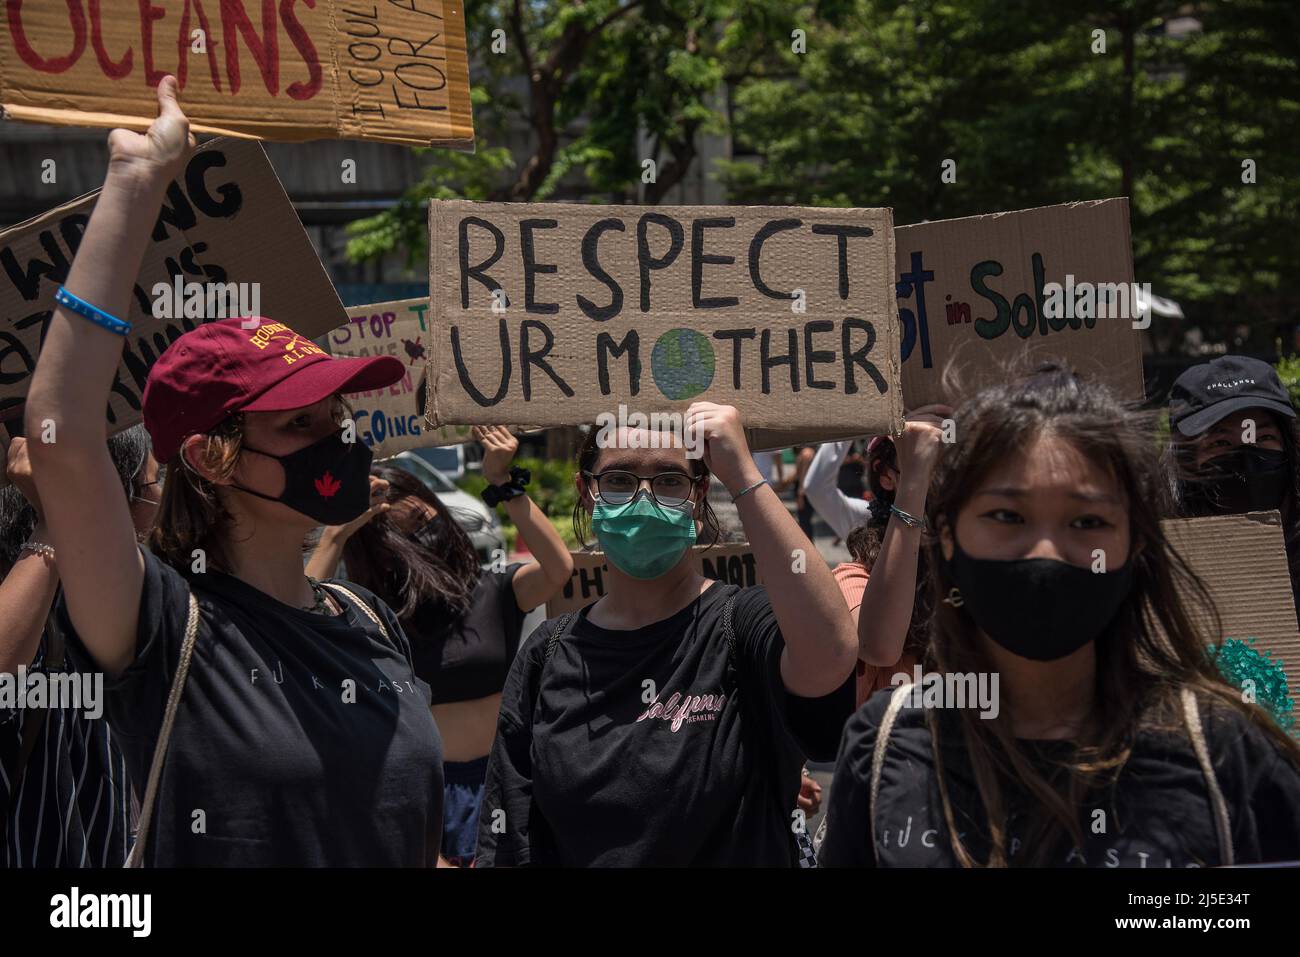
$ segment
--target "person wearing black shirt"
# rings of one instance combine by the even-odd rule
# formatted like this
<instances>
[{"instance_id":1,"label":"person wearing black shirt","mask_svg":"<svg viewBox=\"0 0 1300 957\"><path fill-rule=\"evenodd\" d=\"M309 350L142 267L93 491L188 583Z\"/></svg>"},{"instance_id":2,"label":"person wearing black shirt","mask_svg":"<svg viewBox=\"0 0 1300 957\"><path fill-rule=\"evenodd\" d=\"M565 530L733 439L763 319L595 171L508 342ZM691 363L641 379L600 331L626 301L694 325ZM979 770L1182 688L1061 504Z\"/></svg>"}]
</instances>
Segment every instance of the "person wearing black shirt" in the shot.
<instances>
[{"instance_id":1,"label":"person wearing black shirt","mask_svg":"<svg viewBox=\"0 0 1300 957\"><path fill-rule=\"evenodd\" d=\"M525 614L551 597L567 582L573 567L572 556L550 522L527 494L516 494L503 504L537 561L496 565L482 570L470 538L427 485L400 468L381 466L371 471L383 489L384 511L372 521L326 529L307 570L324 575L343 557L350 576L393 607L411 641L415 674L431 686L434 717L442 737L444 784L442 860L454 866L472 866L488 754L495 734L502 689L519 645ZM504 426L474 427L474 436L484 443L483 474L491 486L503 486L510 480L509 468L519 442Z\"/></svg>"},{"instance_id":2,"label":"person wearing black shirt","mask_svg":"<svg viewBox=\"0 0 1300 957\"><path fill-rule=\"evenodd\" d=\"M414 676L409 645L395 615L370 592L341 583L321 583L304 576L301 545L312 529L371 514L368 447L348 439L341 394L380 388L402 378L403 364L394 358L336 359L283 323L252 316L211 321L177 338L151 367L141 405L156 457L166 468L157 525L141 550L104 446L105 412L120 359L132 289L165 192L194 144L171 76L158 89L160 114L146 134L114 130L107 176L49 324L25 405L28 435L54 428L56 441L30 443L29 456L64 588L58 616L70 647L106 673L107 715L141 799L141 819L130 862L157 865L427 866L436 859L441 830L441 752L426 685Z\"/></svg>"},{"instance_id":3,"label":"person wearing black shirt","mask_svg":"<svg viewBox=\"0 0 1300 957\"><path fill-rule=\"evenodd\" d=\"M1175 382L1170 395L1170 443L1168 461L1176 509L1181 516L1193 516L1280 510L1295 603L1300 617L1300 432L1292 398L1271 365L1250 357L1226 356L1188 368Z\"/></svg>"},{"instance_id":4,"label":"person wearing black shirt","mask_svg":"<svg viewBox=\"0 0 1300 957\"><path fill-rule=\"evenodd\" d=\"M927 503L928 548L935 612L923 680L874 695L848 723L841 744L818 863L824 866L998 866L1189 867L1300 859L1300 749L1261 708L1224 683L1205 648L1207 636L1192 624L1213 615L1192 616L1189 595L1210 598L1165 539L1156 508L1163 479L1148 429L1105 387L1049 365L1028 378L984 391L955 413L957 442L944 447Z\"/></svg>"},{"instance_id":5,"label":"person wearing black shirt","mask_svg":"<svg viewBox=\"0 0 1300 957\"><path fill-rule=\"evenodd\" d=\"M828 568L753 463L736 409L697 401L685 415L686 438L703 442L703 458L689 458L680 438L644 429L594 427L579 454L577 528L591 524L609 565L605 596L578 614L545 622L521 649L507 681L480 814L476 866L546 865L577 866L796 866L801 813L795 809L805 757L828 760L853 703L854 627ZM717 532L706 497L711 475L731 492L766 587L742 589L704 579L690 550L701 524Z\"/></svg>"},{"instance_id":6,"label":"person wearing black shirt","mask_svg":"<svg viewBox=\"0 0 1300 957\"><path fill-rule=\"evenodd\" d=\"M48 685L71 678L85 691L87 675L97 700L76 702L44 700L42 707L0 707L0 867L119 867L125 859L131 837L132 789L121 748L103 713L103 703L94 690L93 667L70 650L52 612L58 597L59 570L32 479L26 437L12 437L7 452L6 474L12 484L0 490L0 648L0 675L41 676ZM107 447L124 494L128 495L135 536L143 538L153 526L157 503L158 469L144 428L138 425L108 438Z\"/></svg>"}]
</instances>

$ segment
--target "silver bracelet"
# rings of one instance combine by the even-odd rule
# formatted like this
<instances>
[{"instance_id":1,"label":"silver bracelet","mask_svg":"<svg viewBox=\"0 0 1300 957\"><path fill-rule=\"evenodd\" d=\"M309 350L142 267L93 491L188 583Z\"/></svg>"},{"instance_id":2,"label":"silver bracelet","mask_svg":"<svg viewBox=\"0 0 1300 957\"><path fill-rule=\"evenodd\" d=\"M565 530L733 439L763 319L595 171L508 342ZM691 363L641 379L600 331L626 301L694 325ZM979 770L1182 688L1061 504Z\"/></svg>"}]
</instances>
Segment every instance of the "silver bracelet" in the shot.
<instances>
[{"instance_id":1,"label":"silver bracelet","mask_svg":"<svg viewBox=\"0 0 1300 957\"><path fill-rule=\"evenodd\" d=\"M19 552L28 551L48 557L51 561L55 559L55 549L49 544L33 541L28 541L20 546Z\"/></svg>"},{"instance_id":2,"label":"silver bracelet","mask_svg":"<svg viewBox=\"0 0 1300 957\"><path fill-rule=\"evenodd\" d=\"M901 509L896 504L890 504L890 513L897 516L906 526L914 528L924 528L928 526L924 517L918 518Z\"/></svg>"},{"instance_id":3,"label":"silver bracelet","mask_svg":"<svg viewBox=\"0 0 1300 957\"><path fill-rule=\"evenodd\" d=\"M757 488L767 483L767 479L761 479L744 488L734 495L732 497L732 502L735 503L743 496Z\"/></svg>"}]
</instances>

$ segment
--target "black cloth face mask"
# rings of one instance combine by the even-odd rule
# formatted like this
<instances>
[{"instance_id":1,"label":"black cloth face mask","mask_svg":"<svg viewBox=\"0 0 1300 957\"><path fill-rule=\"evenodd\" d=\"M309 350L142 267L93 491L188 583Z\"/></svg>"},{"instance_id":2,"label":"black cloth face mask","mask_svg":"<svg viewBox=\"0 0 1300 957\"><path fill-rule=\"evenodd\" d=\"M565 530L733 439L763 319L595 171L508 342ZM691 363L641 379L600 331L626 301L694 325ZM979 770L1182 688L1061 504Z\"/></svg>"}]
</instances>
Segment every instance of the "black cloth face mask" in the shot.
<instances>
[{"instance_id":1,"label":"black cloth face mask","mask_svg":"<svg viewBox=\"0 0 1300 957\"><path fill-rule=\"evenodd\" d=\"M370 493L369 475L373 454L364 442L346 443L341 439L341 429L289 455L277 455L244 445L243 450L277 459L285 471L285 486L280 496L272 496L238 485L233 487L270 501L277 501L325 525L341 525L359 517L369 507Z\"/></svg>"},{"instance_id":2,"label":"black cloth face mask","mask_svg":"<svg viewBox=\"0 0 1300 957\"><path fill-rule=\"evenodd\" d=\"M1184 498L1187 511L1194 516L1271 510L1281 508L1288 486L1295 480L1287 465L1287 457L1285 451L1262 449L1252 446L1243 446L1207 461L1197 471L1197 476L1188 481Z\"/></svg>"},{"instance_id":3,"label":"black cloth face mask","mask_svg":"<svg viewBox=\"0 0 1300 957\"><path fill-rule=\"evenodd\" d=\"M944 560L945 569L961 594L958 605L990 639L1014 655L1037 661L1053 661L1067 656L1101 635L1133 588L1132 562L1106 573L1094 573L1090 569L1051 559L1023 559L1007 561L973 558L962 550L953 537L953 558Z\"/></svg>"}]
</instances>

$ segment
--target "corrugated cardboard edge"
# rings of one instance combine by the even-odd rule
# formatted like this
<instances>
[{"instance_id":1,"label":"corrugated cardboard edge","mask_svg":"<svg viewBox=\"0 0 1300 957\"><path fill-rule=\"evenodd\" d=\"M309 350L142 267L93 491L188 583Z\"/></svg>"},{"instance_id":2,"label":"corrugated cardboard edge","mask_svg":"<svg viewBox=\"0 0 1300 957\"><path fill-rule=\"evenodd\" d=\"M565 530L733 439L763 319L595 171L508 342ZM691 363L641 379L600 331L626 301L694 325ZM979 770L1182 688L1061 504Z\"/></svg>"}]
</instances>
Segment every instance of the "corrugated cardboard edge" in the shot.
<instances>
[{"instance_id":1,"label":"corrugated cardboard edge","mask_svg":"<svg viewBox=\"0 0 1300 957\"><path fill-rule=\"evenodd\" d=\"M437 342L433 334L434 317L442 314L442 278L438 273L438 230L434 228L438 220L438 209L442 204L433 199L429 201L429 358L425 360L424 387L424 420L431 430L447 425L438 414L438 391L434 386L434 380L438 375L438 369L442 367L442 356L438 354Z\"/></svg>"},{"instance_id":2,"label":"corrugated cardboard edge","mask_svg":"<svg viewBox=\"0 0 1300 957\"><path fill-rule=\"evenodd\" d=\"M0 108L5 118L29 122L67 126L122 128L145 132L152 123L152 119L120 114L96 113L79 110L59 110L4 103ZM190 125L191 132L243 139L283 142L303 142L356 138L341 136L338 129L329 127L271 126L257 133L194 121ZM475 152L475 141L472 137L468 139L428 140L422 138L396 135L375 135L368 133L364 140L374 142L384 142L407 146L444 148L471 153Z\"/></svg>"},{"instance_id":3,"label":"corrugated cardboard edge","mask_svg":"<svg viewBox=\"0 0 1300 957\"><path fill-rule=\"evenodd\" d=\"M889 267L888 274L891 280L887 285L888 302L884 313L893 317L886 349L891 374L889 381L896 383L890 403L890 435L900 435L904 428L904 405L902 391L901 325L896 294L897 272L897 261L892 206L883 210L890 224L886 241L886 251Z\"/></svg>"}]
</instances>

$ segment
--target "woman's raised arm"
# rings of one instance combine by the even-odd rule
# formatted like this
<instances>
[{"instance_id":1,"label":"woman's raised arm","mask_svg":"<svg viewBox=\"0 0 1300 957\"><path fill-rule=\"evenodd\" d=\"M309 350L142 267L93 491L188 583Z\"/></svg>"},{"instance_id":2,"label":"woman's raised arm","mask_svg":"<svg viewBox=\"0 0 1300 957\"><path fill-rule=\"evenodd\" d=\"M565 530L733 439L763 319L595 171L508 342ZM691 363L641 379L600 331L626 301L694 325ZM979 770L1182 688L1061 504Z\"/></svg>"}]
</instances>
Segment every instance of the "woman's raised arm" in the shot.
<instances>
[{"instance_id":1,"label":"woman's raised arm","mask_svg":"<svg viewBox=\"0 0 1300 957\"><path fill-rule=\"evenodd\" d=\"M62 579L70 616L80 638L99 666L112 674L120 673L133 660L143 571L129 508L107 450L105 414L113 378L121 359L123 338L59 306L51 318L27 398L25 417L34 482L39 492ZM110 133L108 173L64 287L69 293L115 317L124 318L166 186L181 169L194 143L178 103L176 79L169 76L158 86L159 116L144 135L120 129Z\"/></svg>"}]
</instances>

